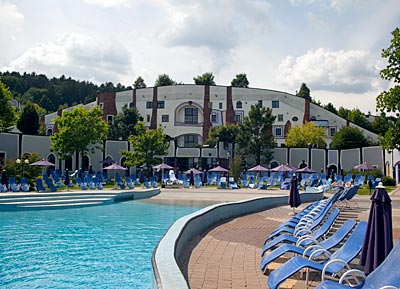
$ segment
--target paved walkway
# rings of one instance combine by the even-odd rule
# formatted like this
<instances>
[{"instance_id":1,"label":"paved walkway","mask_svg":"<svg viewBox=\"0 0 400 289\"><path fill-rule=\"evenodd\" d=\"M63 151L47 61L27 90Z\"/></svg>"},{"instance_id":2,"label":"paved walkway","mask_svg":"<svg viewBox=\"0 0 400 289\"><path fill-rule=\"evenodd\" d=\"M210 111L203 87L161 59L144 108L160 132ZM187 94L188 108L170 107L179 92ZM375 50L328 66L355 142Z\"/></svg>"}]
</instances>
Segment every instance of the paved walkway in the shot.
<instances>
[{"instance_id":1,"label":"paved walkway","mask_svg":"<svg viewBox=\"0 0 400 289\"><path fill-rule=\"evenodd\" d=\"M290 210L288 206L284 206L245 216L232 220L210 229L202 234L195 237L187 247L179 262L181 268L192 289L201 288L237 289L248 288L267 288L267 280L268 270L272 270L284 262L286 258L281 258L275 263L270 264L265 276L259 268L261 249L266 236L275 229L277 225L288 219ZM339 223L350 217L359 220L367 220L370 204L369 196L355 196L360 208L346 209L341 212ZM391 194L393 211L393 230L395 242L400 239L400 188ZM281 288L306 288L304 281L298 281L298 274L294 276L286 282L281 284ZM320 281L320 276L314 273L314 280L309 288L315 287ZM353 261L354 267L358 267L358 259Z\"/></svg>"}]
</instances>

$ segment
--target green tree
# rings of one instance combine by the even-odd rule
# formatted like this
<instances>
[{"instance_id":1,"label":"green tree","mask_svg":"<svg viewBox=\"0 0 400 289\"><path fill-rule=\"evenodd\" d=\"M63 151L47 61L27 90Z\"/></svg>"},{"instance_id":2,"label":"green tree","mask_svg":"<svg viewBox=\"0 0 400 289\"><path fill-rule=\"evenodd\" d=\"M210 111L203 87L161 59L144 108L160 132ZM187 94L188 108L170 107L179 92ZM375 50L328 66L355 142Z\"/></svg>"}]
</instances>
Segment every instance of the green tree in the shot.
<instances>
[{"instance_id":1,"label":"green tree","mask_svg":"<svg viewBox=\"0 0 400 289\"><path fill-rule=\"evenodd\" d=\"M268 164L272 158L273 151L272 150L276 145L274 137L272 133L272 125L274 122L276 117L272 115L272 109L263 107L261 108L256 105L252 105L247 116L245 116L243 124L240 125L240 130L237 141L240 146L241 153L245 155L253 155L256 161L256 164Z\"/></svg>"},{"instance_id":2,"label":"green tree","mask_svg":"<svg viewBox=\"0 0 400 289\"><path fill-rule=\"evenodd\" d=\"M292 127L289 131L286 138L286 147L307 147L311 145L312 147L325 148L326 146L326 132L324 128L316 125L312 122L308 122L298 127Z\"/></svg>"},{"instance_id":3,"label":"green tree","mask_svg":"<svg viewBox=\"0 0 400 289\"><path fill-rule=\"evenodd\" d=\"M27 101L23 107L17 122L17 127L22 133L32 135L36 135L38 134L39 126L39 114L36 109L36 106L32 103Z\"/></svg>"},{"instance_id":4,"label":"green tree","mask_svg":"<svg viewBox=\"0 0 400 289\"><path fill-rule=\"evenodd\" d=\"M338 111L338 115L343 118L346 119L348 119L351 111L350 110L343 107L340 107Z\"/></svg>"},{"instance_id":5,"label":"green tree","mask_svg":"<svg viewBox=\"0 0 400 289\"><path fill-rule=\"evenodd\" d=\"M296 96L301 97L305 99L307 99L311 101L310 89L307 87L305 83L302 83L299 91L297 93L296 91Z\"/></svg>"},{"instance_id":6,"label":"green tree","mask_svg":"<svg viewBox=\"0 0 400 289\"><path fill-rule=\"evenodd\" d=\"M169 75L165 74L160 74L162 75L159 75L155 83L155 87L168 86L172 85L176 85L176 83Z\"/></svg>"},{"instance_id":7,"label":"green tree","mask_svg":"<svg viewBox=\"0 0 400 289\"><path fill-rule=\"evenodd\" d=\"M146 164L148 175L150 175L153 166L158 164L162 162L161 156L166 155L169 147L169 142L165 142L165 135L161 127L154 130L145 128L144 122L139 121L135 127L137 135L131 135L128 139L131 145L131 151L120 151L121 155L125 156L126 160L125 164L128 166L141 166L142 164Z\"/></svg>"},{"instance_id":8,"label":"green tree","mask_svg":"<svg viewBox=\"0 0 400 289\"><path fill-rule=\"evenodd\" d=\"M193 78L194 81L196 85L216 85L214 80L214 76L212 72L205 72L207 73L203 73L203 74Z\"/></svg>"},{"instance_id":9,"label":"green tree","mask_svg":"<svg viewBox=\"0 0 400 289\"><path fill-rule=\"evenodd\" d=\"M145 88L147 87L145 83L143 78L140 76L138 76L138 77L133 84L133 87L136 89Z\"/></svg>"},{"instance_id":10,"label":"green tree","mask_svg":"<svg viewBox=\"0 0 400 289\"><path fill-rule=\"evenodd\" d=\"M89 110L82 106L79 106L70 111L64 111L62 116L57 116L55 121L58 131L54 135L50 137L51 141L51 149L55 150L61 159L67 159L73 156L74 153L79 153L86 156L89 152L94 153L97 149L103 150L103 141L107 139L108 125L102 118L102 112L100 108L96 106ZM79 161L77 158L77 168L79 168Z\"/></svg>"},{"instance_id":11,"label":"green tree","mask_svg":"<svg viewBox=\"0 0 400 289\"><path fill-rule=\"evenodd\" d=\"M247 88L249 86L249 82L245 73L240 73L242 74L237 74L235 78L231 81L231 86L236 87L240 87Z\"/></svg>"},{"instance_id":12,"label":"green tree","mask_svg":"<svg viewBox=\"0 0 400 289\"><path fill-rule=\"evenodd\" d=\"M12 95L9 89L0 81L0 132L5 132L10 130L15 123L16 119L16 116L15 109L12 105L11 101L12 99Z\"/></svg>"},{"instance_id":13,"label":"green tree","mask_svg":"<svg viewBox=\"0 0 400 289\"><path fill-rule=\"evenodd\" d=\"M376 116L375 117L373 123L372 121L372 126L373 132L374 132L380 136L384 136L386 132L389 128L389 126L391 122L390 118L386 117L386 115L383 111L380 115Z\"/></svg>"},{"instance_id":14,"label":"green tree","mask_svg":"<svg viewBox=\"0 0 400 289\"><path fill-rule=\"evenodd\" d=\"M208 138L205 143L211 147L215 147L218 141L223 142L228 142L233 144L236 142L236 138L240 130L238 125L234 124L228 124L224 126L220 126L212 127L209 133Z\"/></svg>"},{"instance_id":15,"label":"green tree","mask_svg":"<svg viewBox=\"0 0 400 289\"><path fill-rule=\"evenodd\" d=\"M348 117L347 119L353 123L359 126L368 130L372 131L372 126L371 124L365 115L358 109L354 109L349 112Z\"/></svg>"},{"instance_id":16,"label":"green tree","mask_svg":"<svg viewBox=\"0 0 400 289\"><path fill-rule=\"evenodd\" d=\"M130 135L136 134L135 127L139 120L140 115L136 107L128 108L127 105L124 105L121 112L116 116L114 117L112 121L109 125L108 136L109 139L118 140L127 140Z\"/></svg>"},{"instance_id":17,"label":"green tree","mask_svg":"<svg viewBox=\"0 0 400 289\"><path fill-rule=\"evenodd\" d=\"M390 45L387 49L383 49L381 56L387 60L387 66L380 71L381 78L390 81L395 85L388 90L381 93L377 98L377 107L381 112L392 113L396 114L396 121L390 124L389 128L385 133L383 137L380 137L380 142L384 148L390 151L394 149L400 149L400 72L400 29L398 27L392 32L393 38Z\"/></svg>"},{"instance_id":18,"label":"green tree","mask_svg":"<svg viewBox=\"0 0 400 289\"><path fill-rule=\"evenodd\" d=\"M355 127L348 126L344 126L346 127L343 127L337 132L334 135L331 142L330 147L334 149L349 149L356 148L365 147L370 145L370 143L367 139L363 134L361 130Z\"/></svg>"},{"instance_id":19,"label":"green tree","mask_svg":"<svg viewBox=\"0 0 400 289\"><path fill-rule=\"evenodd\" d=\"M325 109L335 114L338 114L338 111L337 110L332 103L329 102L328 104L324 106Z\"/></svg>"}]
</instances>

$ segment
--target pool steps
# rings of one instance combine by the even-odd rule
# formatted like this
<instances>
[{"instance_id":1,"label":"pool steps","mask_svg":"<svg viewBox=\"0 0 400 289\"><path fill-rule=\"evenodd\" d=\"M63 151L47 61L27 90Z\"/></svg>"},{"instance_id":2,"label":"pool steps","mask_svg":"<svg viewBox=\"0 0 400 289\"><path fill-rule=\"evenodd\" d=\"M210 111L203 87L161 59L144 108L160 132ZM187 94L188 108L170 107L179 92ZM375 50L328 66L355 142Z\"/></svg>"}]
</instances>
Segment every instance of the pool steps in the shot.
<instances>
[{"instance_id":1,"label":"pool steps","mask_svg":"<svg viewBox=\"0 0 400 289\"><path fill-rule=\"evenodd\" d=\"M101 205L111 204L115 202L137 199L147 198L158 194L160 189L151 189L149 190L145 190L125 191L119 190L87 191L82 191L46 193L31 192L27 193L14 193L0 194L0 211L6 211L24 209L42 209L46 208L53 209L62 208L81 207Z\"/></svg>"}]
</instances>

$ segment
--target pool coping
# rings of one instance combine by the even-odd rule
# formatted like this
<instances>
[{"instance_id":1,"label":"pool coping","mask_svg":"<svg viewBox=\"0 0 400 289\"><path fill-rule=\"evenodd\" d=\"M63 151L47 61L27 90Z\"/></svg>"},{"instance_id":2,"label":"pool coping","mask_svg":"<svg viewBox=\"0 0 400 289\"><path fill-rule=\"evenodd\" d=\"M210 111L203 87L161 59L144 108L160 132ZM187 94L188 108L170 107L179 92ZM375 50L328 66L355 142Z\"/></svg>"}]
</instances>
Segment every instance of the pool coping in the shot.
<instances>
[{"instance_id":1,"label":"pool coping","mask_svg":"<svg viewBox=\"0 0 400 289\"><path fill-rule=\"evenodd\" d=\"M211 226L222 223L228 220L249 214L280 206L287 205L288 195L278 195L272 196L259 197L240 201L217 204L209 206L179 219L173 223L158 244L153 252L152 261L153 278L152 283L152 288L167 289L174 288L185 289L189 287L176 261L181 255L185 247L194 236L199 234ZM302 203L318 200L323 198L323 191L316 193L300 193Z\"/></svg>"}]
</instances>

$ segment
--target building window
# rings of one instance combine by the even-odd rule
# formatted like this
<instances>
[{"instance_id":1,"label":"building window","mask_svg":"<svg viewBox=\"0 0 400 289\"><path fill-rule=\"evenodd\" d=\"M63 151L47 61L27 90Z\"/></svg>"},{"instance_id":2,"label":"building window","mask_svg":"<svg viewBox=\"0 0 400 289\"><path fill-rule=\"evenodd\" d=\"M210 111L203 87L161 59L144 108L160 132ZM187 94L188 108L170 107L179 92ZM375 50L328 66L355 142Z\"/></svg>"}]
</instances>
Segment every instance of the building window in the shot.
<instances>
[{"instance_id":1,"label":"building window","mask_svg":"<svg viewBox=\"0 0 400 289\"><path fill-rule=\"evenodd\" d=\"M147 109L151 109L153 106L153 105L152 101L147 101L146 103L146 107Z\"/></svg>"},{"instance_id":2,"label":"building window","mask_svg":"<svg viewBox=\"0 0 400 289\"><path fill-rule=\"evenodd\" d=\"M49 136L53 135L53 130L50 128L46 130L46 135Z\"/></svg>"},{"instance_id":3,"label":"building window","mask_svg":"<svg viewBox=\"0 0 400 289\"><path fill-rule=\"evenodd\" d=\"M273 100L272 103L272 108L279 108L279 101L277 100Z\"/></svg>"},{"instance_id":4,"label":"building window","mask_svg":"<svg viewBox=\"0 0 400 289\"><path fill-rule=\"evenodd\" d=\"M263 104L263 101L262 100L258 100L258 105L257 103L258 108L262 108Z\"/></svg>"},{"instance_id":5,"label":"building window","mask_svg":"<svg viewBox=\"0 0 400 289\"><path fill-rule=\"evenodd\" d=\"M211 122L216 123L217 123L217 116L214 112L212 115L211 113Z\"/></svg>"},{"instance_id":6,"label":"building window","mask_svg":"<svg viewBox=\"0 0 400 289\"><path fill-rule=\"evenodd\" d=\"M104 107L104 103L103 102L99 103L100 110L101 109L105 108Z\"/></svg>"},{"instance_id":7,"label":"building window","mask_svg":"<svg viewBox=\"0 0 400 289\"><path fill-rule=\"evenodd\" d=\"M282 135L282 128L280 127L275 127L275 131L274 129L275 135L277 137L281 137Z\"/></svg>"},{"instance_id":8,"label":"building window","mask_svg":"<svg viewBox=\"0 0 400 289\"><path fill-rule=\"evenodd\" d=\"M332 137L333 137L336 132L336 128L335 127L331 127L330 129L329 127L329 136Z\"/></svg>"},{"instance_id":9,"label":"building window","mask_svg":"<svg viewBox=\"0 0 400 289\"><path fill-rule=\"evenodd\" d=\"M185 108L185 123L192 124L197 124L198 122L198 109L196 108L188 107L190 108Z\"/></svg>"},{"instance_id":10,"label":"building window","mask_svg":"<svg viewBox=\"0 0 400 289\"><path fill-rule=\"evenodd\" d=\"M166 108L165 107L165 102L163 101L158 101L157 104L157 108L162 109Z\"/></svg>"},{"instance_id":11,"label":"building window","mask_svg":"<svg viewBox=\"0 0 400 289\"><path fill-rule=\"evenodd\" d=\"M169 122L169 115L162 115L162 122Z\"/></svg>"},{"instance_id":12,"label":"building window","mask_svg":"<svg viewBox=\"0 0 400 289\"><path fill-rule=\"evenodd\" d=\"M295 117L292 117L292 121L297 122L298 121L298 117L297 116L293 116Z\"/></svg>"},{"instance_id":13,"label":"building window","mask_svg":"<svg viewBox=\"0 0 400 289\"><path fill-rule=\"evenodd\" d=\"M241 123L242 122L242 118L240 114L235 114L234 117L234 122L237 123Z\"/></svg>"},{"instance_id":14,"label":"building window","mask_svg":"<svg viewBox=\"0 0 400 289\"><path fill-rule=\"evenodd\" d=\"M184 147L193 147L198 145L198 136L196 135L185 135L184 138Z\"/></svg>"},{"instance_id":15,"label":"building window","mask_svg":"<svg viewBox=\"0 0 400 289\"><path fill-rule=\"evenodd\" d=\"M236 104L236 108L238 109L242 109L242 102L241 101L237 101Z\"/></svg>"},{"instance_id":16,"label":"building window","mask_svg":"<svg viewBox=\"0 0 400 289\"><path fill-rule=\"evenodd\" d=\"M223 107L223 103L221 102L219 102L219 109L223 110L222 109Z\"/></svg>"},{"instance_id":17,"label":"building window","mask_svg":"<svg viewBox=\"0 0 400 289\"><path fill-rule=\"evenodd\" d=\"M129 103L129 108L133 108L134 107L134 103L132 102Z\"/></svg>"},{"instance_id":18,"label":"building window","mask_svg":"<svg viewBox=\"0 0 400 289\"><path fill-rule=\"evenodd\" d=\"M147 115L146 118L147 122L150 122L150 115Z\"/></svg>"},{"instance_id":19,"label":"building window","mask_svg":"<svg viewBox=\"0 0 400 289\"><path fill-rule=\"evenodd\" d=\"M283 121L283 114L278 114L278 121L281 122Z\"/></svg>"},{"instance_id":20,"label":"building window","mask_svg":"<svg viewBox=\"0 0 400 289\"><path fill-rule=\"evenodd\" d=\"M107 121L108 123L112 122L113 118L113 116L111 115L107 115Z\"/></svg>"}]
</instances>

